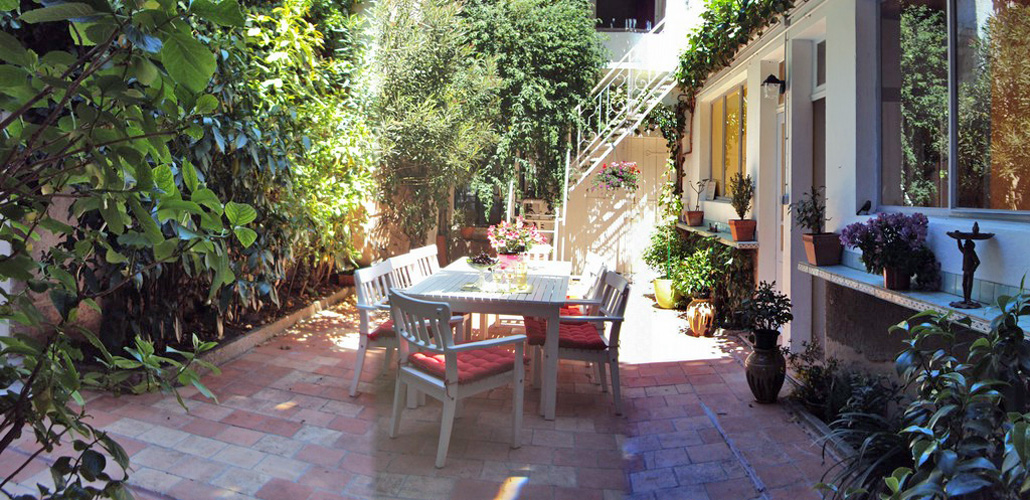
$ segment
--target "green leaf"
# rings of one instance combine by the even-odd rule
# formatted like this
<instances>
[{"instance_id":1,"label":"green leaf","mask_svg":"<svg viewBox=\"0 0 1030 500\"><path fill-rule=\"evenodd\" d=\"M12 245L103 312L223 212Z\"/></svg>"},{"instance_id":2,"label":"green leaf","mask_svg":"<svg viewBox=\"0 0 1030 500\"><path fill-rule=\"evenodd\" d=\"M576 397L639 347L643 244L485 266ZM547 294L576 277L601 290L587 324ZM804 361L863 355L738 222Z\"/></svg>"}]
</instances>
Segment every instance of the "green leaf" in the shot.
<instances>
[{"instance_id":1,"label":"green leaf","mask_svg":"<svg viewBox=\"0 0 1030 500\"><path fill-rule=\"evenodd\" d=\"M90 5L83 3L73 3L55 4L51 6L33 10L24 13L19 17L22 21L32 24L46 22L62 21L75 18L87 17L96 13Z\"/></svg>"},{"instance_id":2,"label":"green leaf","mask_svg":"<svg viewBox=\"0 0 1030 500\"><path fill-rule=\"evenodd\" d=\"M21 66L30 66L32 63L32 58L29 53L15 37L3 31L0 31L0 60Z\"/></svg>"},{"instance_id":3,"label":"green leaf","mask_svg":"<svg viewBox=\"0 0 1030 500\"><path fill-rule=\"evenodd\" d=\"M229 221L234 225L240 226L248 224L256 219L257 213L250 205L230 201L225 206L225 214Z\"/></svg>"},{"instance_id":4,"label":"green leaf","mask_svg":"<svg viewBox=\"0 0 1030 500\"><path fill-rule=\"evenodd\" d=\"M182 171L184 182L191 193L196 190L199 183L198 176L195 168L190 161L185 161L182 167Z\"/></svg>"},{"instance_id":5,"label":"green leaf","mask_svg":"<svg viewBox=\"0 0 1030 500\"><path fill-rule=\"evenodd\" d=\"M238 227L233 230L236 236L240 242L245 248L249 247L253 244L257 237L257 232L249 228L243 227Z\"/></svg>"},{"instance_id":6,"label":"green leaf","mask_svg":"<svg viewBox=\"0 0 1030 500\"><path fill-rule=\"evenodd\" d=\"M0 11L8 11L16 9L19 5L19 0L0 0Z\"/></svg>"},{"instance_id":7,"label":"green leaf","mask_svg":"<svg viewBox=\"0 0 1030 500\"><path fill-rule=\"evenodd\" d=\"M134 216L141 226L147 239L150 243L155 245L164 240L160 229L149 212L144 209L138 199L134 198L130 198L129 203L130 208Z\"/></svg>"},{"instance_id":8,"label":"green leaf","mask_svg":"<svg viewBox=\"0 0 1030 500\"><path fill-rule=\"evenodd\" d=\"M196 114L208 114L217 109L219 104L218 100L213 94L204 94L198 98L194 108Z\"/></svg>"},{"instance_id":9,"label":"green leaf","mask_svg":"<svg viewBox=\"0 0 1030 500\"><path fill-rule=\"evenodd\" d=\"M154 246L154 258L158 261L164 261L170 258L174 253L178 247L179 240L176 238L170 238Z\"/></svg>"},{"instance_id":10,"label":"green leaf","mask_svg":"<svg viewBox=\"0 0 1030 500\"><path fill-rule=\"evenodd\" d=\"M207 86L216 68L215 57L207 47L191 36L183 33L173 33L166 39L160 53L161 60L172 79L196 94L203 91Z\"/></svg>"},{"instance_id":11,"label":"green leaf","mask_svg":"<svg viewBox=\"0 0 1030 500\"><path fill-rule=\"evenodd\" d=\"M219 215L223 214L223 208L221 203L216 194L210 189L204 187L193 192L191 196L192 201L208 208Z\"/></svg>"},{"instance_id":12,"label":"green leaf","mask_svg":"<svg viewBox=\"0 0 1030 500\"><path fill-rule=\"evenodd\" d=\"M5 65L0 65L0 92L4 89L10 89L25 84L28 74L23 68L17 66L4 64Z\"/></svg>"},{"instance_id":13,"label":"green leaf","mask_svg":"<svg viewBox=\"0 0 1030 500\"><path fill-rule=\"evenodd\" d=\"M133 61L132 68L136 78L139 82L148 87L152 85L159 75L157 67L147 58L143 57L139 57Z\"/></svg>"},{"instance_id":14,"label":"green leaf","mask_svg":"<svg viewBox=\"0 0 1030 500\"><path fill-rule=\"evenodd\" d=\"M161 165L153 169L153 177L155 186L166 195L172 195L178 192L175 184L174 175L168 165Z\"/></svg>"},{"instance_id":15,"label":"green leaf","mask_svg":"<svg viewBox=\"0 0 1030 500\"><path fill-rule=\"evenodd\" d=\"M195 0L190 7L191 12L206 20L222 26L242 27L246 24L240 7L236 0L223 0L215 2L208 0Z\"/></svg>"}]
</instances>

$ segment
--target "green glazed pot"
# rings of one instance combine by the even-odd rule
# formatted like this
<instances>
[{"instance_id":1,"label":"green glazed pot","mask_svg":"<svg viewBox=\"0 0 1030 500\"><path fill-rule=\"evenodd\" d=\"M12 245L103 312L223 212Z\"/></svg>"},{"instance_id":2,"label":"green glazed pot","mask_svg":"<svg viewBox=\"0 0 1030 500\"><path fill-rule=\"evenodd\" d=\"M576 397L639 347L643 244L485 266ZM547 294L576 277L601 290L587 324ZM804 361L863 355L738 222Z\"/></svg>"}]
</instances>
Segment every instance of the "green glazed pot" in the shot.
<instances>
[{"instance_id":1,"label":"green glazed pot","mask_svg":"<svg viewBox=\"0 0 1030 500\"><path fill-rule=\"evenodd\" d=\"M674 308L680 297L673 287L673 280L669 279L654 279L654 288L656 301L659 307L665 309L670 309Z\"/></svg>"}]
</instances>

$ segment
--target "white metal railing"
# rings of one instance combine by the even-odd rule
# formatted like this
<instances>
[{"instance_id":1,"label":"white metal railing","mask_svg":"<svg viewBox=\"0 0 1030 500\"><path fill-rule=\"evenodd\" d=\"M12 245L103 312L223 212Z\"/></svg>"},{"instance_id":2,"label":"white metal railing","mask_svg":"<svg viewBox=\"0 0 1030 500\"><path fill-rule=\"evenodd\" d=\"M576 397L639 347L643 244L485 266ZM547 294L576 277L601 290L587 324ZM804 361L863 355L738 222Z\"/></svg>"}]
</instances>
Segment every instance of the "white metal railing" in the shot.
<instances>
[{"instance_id":1,"label":"white metal railing","mask_svg":"<svg viewBox=\"0 0 1030 500\"><path fill-rule=\"evenodd\" d=\"M678 60L678 55L687 41L683 31L666 29L668 17L658 23L645 35L618 61L612 64L609 70L594 88L588 103L577 108L580 119L573 142L569 167L567 190L575 189L622 140L636 129L651 110L661 102L675 87L673 76Z\"/></svg>"}]
</instances>

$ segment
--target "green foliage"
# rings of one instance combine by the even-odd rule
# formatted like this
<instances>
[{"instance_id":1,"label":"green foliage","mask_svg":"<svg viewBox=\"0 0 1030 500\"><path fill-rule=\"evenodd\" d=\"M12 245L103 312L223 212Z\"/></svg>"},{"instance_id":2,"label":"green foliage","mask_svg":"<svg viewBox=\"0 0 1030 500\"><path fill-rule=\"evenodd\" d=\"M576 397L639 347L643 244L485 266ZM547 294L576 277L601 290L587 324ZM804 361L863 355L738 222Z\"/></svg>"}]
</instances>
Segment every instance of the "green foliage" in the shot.
<instances>
[{"instance_id":1,"label":"green foliage","mask_svg":"<svg viewBox=\"0 0 1030 500\"><path fill-rule=\"evenodd\" d=\"M475 52L470 23L461 16L462 4L443 0L385 0L376 3L372 17L372 35L375 46L371 59L373 69L371 114L382 155L382 168L376 171L380 203L386 210L386 220L397 224L413 244L422 242L431 228L438 223L438 216L448 205L449 193L453 187L467 185L474 171L493 154L498 138L496 129L500 83L496 75L495 58Z\"/></svg>"},{"instance_id":2,"label":"green foliage","mask_svg":"<svg viewBox=\"0 0 1030 500\"><path fill-rule=\"evenodd\" d=\"M784 294L775 290L775 284L763 281L758 286L750 297L741 302L741 314L745 325L752 330L776 330L793 319L791 311L792 307L790 299Z\"/></svg>"},{"instance_id":3,"label":"green foliage","mask_svg":"<svg viewBox=\"0 0 1030 500\"><path fill-rule=\"evenodd\" d=\"M677 266L673 275L674 282L673 287L682 294L697 299L706 299L710 297L720 272L716 267L715 250L714 246L700 246Z\"/></svg>"},{"instance_id":4,"label":"green foliage","mask_svg":"<svg viewBox=\"0 0 1030 500\"><path fill-rule=\"evenodd\" d=\"M686 120L688 115L685 104L681 102L674 106L669 106L661 104L653 108L642 123L643 127L648 130L659 130L666 141L667 148L670 153L670 158L666 161L668 180L662 185L659 202L664 217L675 219L679 217L683 209L682 190L683 167L684 159L682 152L682 145L687 125Z\"/></svg>"},{"instance_id":5,"label":"green foliage","mask_svg":"<svg viewBox=\"0 0 1030 500\"><path fill-rule=\"evenodd\" d=\"M27 10L0 35L0 52L6 84L0 87L0 211L5 220L0 236L11 248L0 260L0 280L22 281L26 286L3 294L0 318L31 334L1 339L0 384L5 389L0 401L0 454L11 460L8 448L28 426L43 451L72 440L74 454L58 458L51 468L58 491L40 491L40 496L59 498L130 497L123 485L127 456L110 438L84 421L82 387L127 383L133 392L153 388L171 390L172 382L197 383L194 353L168 350L169 356L156 356L150 329L138 332L128 357L109 355L94 334L77 326L80 310L122 305L112 298L150 273L178 265L201 281L208 301L237 279L229 264L232 245L246 246L253 216L227 216L227 211L253 215L254 209L244 203L228 204L205 187L191 162L172 152L173 141L194 131L220 103L216 97L203 93L215 69L212 47L194 37L190 26L208 21L230 29L240 20L235 0L225 0L218 5L195 1L187 11L168 1L141 6L99 2L58 4ZM88 360L72 335L81 335L105 355L106 374L83 372L77 365ZM113 477L104 472L105 457L98 449L114 458L123 477ZM212 346L195 340L193 350L199 354ZM38 308L36 297L49 297L48 308Z\"/></svg>"},{"instance_id":6,"label":"green foliage","mask_svg":"<svg viewBox=\"0 0 1030 500\"><path fill-rule=\"evenodd\" d=\"M901 187L905 204L912 206L940 206L940 185L947 170L948 128L948 100L947 25L944 11L921 5L911 5L903 8L900 18L900 73L902 80L900 95L902 172Z\"/></svg>"},{"instance_id":7,"label":"green foliage","mask_svg":"<svg viewBox=\"0 0 1030 500\"><path fill-rule=\"evenodd\" d=\"M693 109L696 96L709 76L730 65L738 51L747 43L759 35L795 4L792 0L708 0L707 7L701 16L703 21L689 36L687 47L680 56L680 63L676 73L677 80L688 98L689 108Z\"/></svg>"},{"instance_id":8,"label":"green foliage","mask_svg":"<svg viewBox=\"0 0 1030 500\"><path fill-rule=\"evenodd\" d=\"M822 234L826 220L826 208L824 194L825 188L812 186L810 193L803 194L801 199L789 205L789 210L794 216L795 222L798 226L812 234Z\"/></svg>"},{"instance_id":9,"label":"green foliage","mask_svg":"<svg viewBox=\"0 0 1030 500\"><path fill-rule=\"evenodd\" d=\"M691 255L696 247L691 241L679 233L674 221L657 227L651 236L651 242L642 255L643 261L651 268L657 272L662 273L661 277L672 278L675 268L684 259Z\"/></svg>"},{"instance_id":10,"label":"green foliage","mask_svg":"<svg viewBox=\"0 0 1030 500\"><path fill-rule=\"evenodd\" d=\"M1021 318L1030 313L1030 297L1023 293L1015 297L1000 297L998 305L1002 313L993 321L989 332L967 344L959 344L950 317L933 312L923 312L892 328L892 332L906 334L906 348L897 356L895 365L902 381L914 395L901 414L902 423L896 431L881 428L901 439L910 462L883 476L883 485L874 485L883 500L898 500L905 498L1022 499L1030 492L1030 413L1026 413L1026 383L1030 370L1030 349L1025 340L1025 333L1018 325ZM850 493L857 496L861 491L855 487ZM959 320L960 324L968 325L968 320Z\"/></svg>"},{"instance_id":11,"label":"green foliage","mask_svg":"<svg viewBox=\"0 0 1030 500\"><path fill-rule=\"evenodd\" d=\"M730 182L731 204L739 219L743 220L750 209L754 196L755 184L750 174L745 176L738 172L731 178Z\"/></svg>"},{"instance_id":12,"label":"green foliage","mask_svg":"<svg viewBox=\"0 0 1030 500\"><path fill-rule=\"evenodd\" d=\"M506 189L509 181L515 180L521 195L548 200L557 206L564 188L565 156L574 125L579 116L575 108L587 99L607 61L606 53L594 23L593 2L586 0L469 0L463 13L470 26L469 34L476 51L495 60L499 80L496 126L500 136L484 167L476 171L474 185L482 200L490 204L495 188Z\"/></svg>"}]
</instances>

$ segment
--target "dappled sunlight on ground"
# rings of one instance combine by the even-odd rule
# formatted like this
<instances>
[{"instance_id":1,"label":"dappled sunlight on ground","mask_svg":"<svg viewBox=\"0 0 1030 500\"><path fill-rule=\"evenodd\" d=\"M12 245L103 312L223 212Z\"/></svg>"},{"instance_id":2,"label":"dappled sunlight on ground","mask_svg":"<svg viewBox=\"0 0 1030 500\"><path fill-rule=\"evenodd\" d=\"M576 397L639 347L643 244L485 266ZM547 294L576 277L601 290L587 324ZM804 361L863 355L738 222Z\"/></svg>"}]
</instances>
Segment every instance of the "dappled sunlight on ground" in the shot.
<instances>
[{"instance_id":1,"label":"dappled sunlight on ground","mask_svg":"<svg viewBox=\"0 0 1030 500\"><path fill-rule=\"evenodd\" d=\"M696 338L685 336L677 312L657 310L639 290L631 299L622 344L622 381L625 415L615 416L611 394L601 392L595 367L578 362L561 362L558 381L557 418L550 422L539 416L540 391L526 384L522 448L509 448L513 390L507 386L467 399L457 417L446 468L436 469L433 464L439 435L441 404L431 399L422 407L404 410L397 439L387 437L395 379L384 367L383 350L370 350L355 399L347 396L356 356L358 318L351 302L329 309L222 366L222 375L203 378L218 398L218 405L189 388L182 390L191 410L187 413L169 396L110 397L94 395L86 406L95 423L110 432L131 454L135 470L130 482L141 499L326 500L356 499L595 500L634 499L747 500L752 498L802 500L818 498L810 489L826 467L820 458L821 447L800 428L782 406L753 404L739 359L747 352L732 338ZM491 317L491 337L521 331L517 318ZM51 481L40 461L17 479L24 486ZM24 440L16 444L24 451L31 448Z\"/></svg>"}]
</instances>

